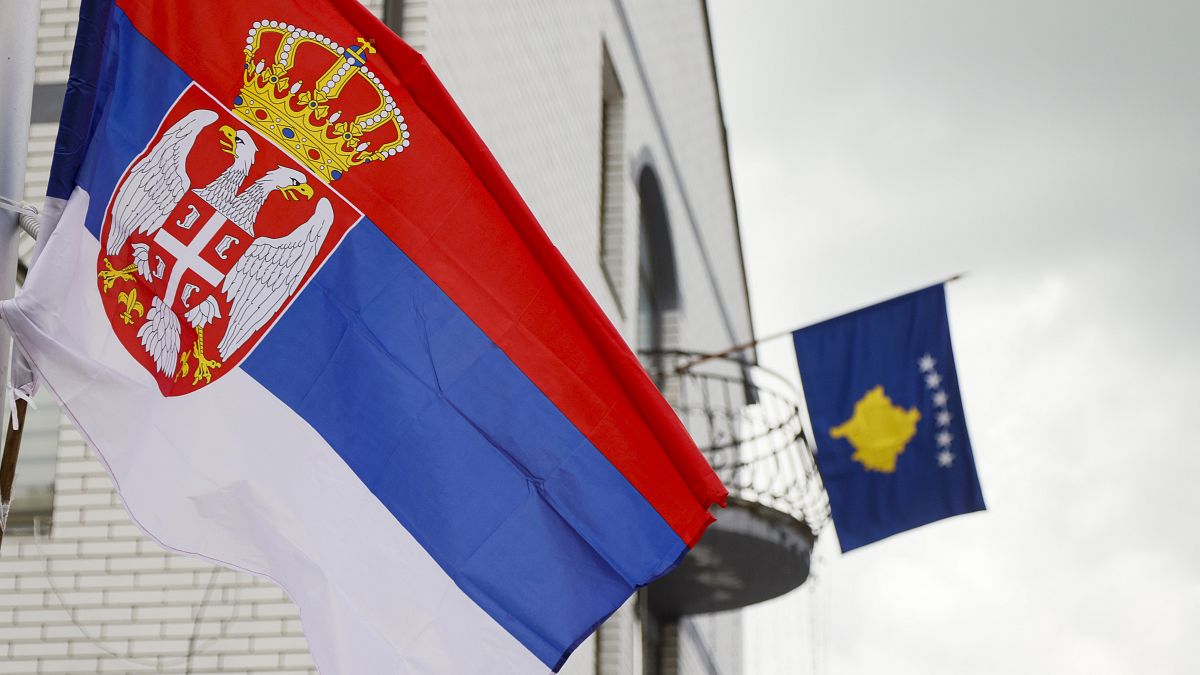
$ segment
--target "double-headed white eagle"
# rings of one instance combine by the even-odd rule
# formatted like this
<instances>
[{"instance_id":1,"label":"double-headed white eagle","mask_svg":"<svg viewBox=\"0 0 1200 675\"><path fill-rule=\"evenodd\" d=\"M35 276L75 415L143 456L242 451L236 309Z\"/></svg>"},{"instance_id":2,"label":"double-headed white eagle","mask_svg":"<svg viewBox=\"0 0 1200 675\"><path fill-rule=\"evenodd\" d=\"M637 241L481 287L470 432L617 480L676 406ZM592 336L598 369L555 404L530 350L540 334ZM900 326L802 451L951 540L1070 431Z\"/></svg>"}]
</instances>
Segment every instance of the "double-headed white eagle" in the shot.
<instances>
[{"instance_id":1,"label":"double-headed white eagle","mask_svg":"<svg viewBox=\"0 0 1200 675\"><path fill-rule=\"evenodd\" d=\"M244 130L235 130L227 125L220 128L226 138L221 144L224 150L234 156L234 162L208 185L193 192L231 221L253 236L253 228L258 212L272 191L279 190L286 199L297 200L298 194L310 199L313 194L312 188L306 184L306 176L301 172L285 167L277 167L252 183L245 191L238 191L248 175L258 150L252 136Z\"/></svg>"},{"instance_id":2,"label":"double-headed white eagle","mask_svg":"<svg viewBox=\"0 0 1200 675\"><path fill-rule=\"evenodd\" d=\"M224 362L277 313L296 290L313 263L335 218L330 201L321 197L307 221L282 238L256 237L224 279L220 288L230 305L229 321L217 349ZM114 201L105 250L110 256L120 253L134 233L153 238L192 187L185 163L201 131L219 118L210 110L195 110L170 127L150 152L133 166ZM252 237L259 212L269 195L278 190L286 199L311 198L314 193L304 173L279 165L241 190L259 151L250 133L223 125L223 149L234 157L232 164L209 184L192 192ZM189 352L180 356L180 317L160 298L155 295L137 336L161 373L187 375ZM206 358L202 329L222 314L216 298L210 295L184 312L184 317L197 333L197 341L190 354L196 357L195 381L210 377L210 368L220 367L220 362ZM152 278L148 244L139 242L132 245L137 272L148 281Z\"/></svg>"}]
</instances>

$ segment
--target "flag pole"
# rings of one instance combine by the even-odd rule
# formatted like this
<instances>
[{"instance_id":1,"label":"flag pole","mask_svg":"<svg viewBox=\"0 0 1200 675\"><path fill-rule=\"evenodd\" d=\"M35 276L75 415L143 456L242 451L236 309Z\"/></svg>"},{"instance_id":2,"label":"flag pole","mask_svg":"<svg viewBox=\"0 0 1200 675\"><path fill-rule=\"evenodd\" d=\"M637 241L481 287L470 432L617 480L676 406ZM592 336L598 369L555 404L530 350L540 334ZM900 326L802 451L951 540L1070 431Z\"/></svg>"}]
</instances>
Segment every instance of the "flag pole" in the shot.
<instances>
[{"instance_id":1,"label":"flag pole","mask_svg":"<svg viewBox=\"0 0 1200 675\"><path fill-rule=\"evenodd\" d=\"M0 196L11 202L20 202L24 191L26 159L32 105L39 10L39 3L26 0L0 0L0 10L5 18L0 24ZM19 212L5 208L0 210L0 299L9 299L15 294L19 233ZM0 543L2 539L12 496L12 488L19 449L19 432L13 431L10 423L0 462ZM9 387L11 350L11 336L6 326L0 325L0 386ZM12 408L20 428L25 406L22 401ZM11 400L6 389L5 400Z\"/></svg>"},{"instance_id":2,"label":"flag pole","mask_svg":"<svg viewBox=\"0 0 1200 675\"><path fill-rule=\"evenodd\" d=\"M675 370L676 374L681 374L702 363L715 359L722 358L741 351L755 347L762 343L788 336L803 327L797 327L759 337L751 341L735 345L720 351L698 355L679 366ZM964 277L966 273L957 273L937 283L944 284L958 280ZM894 297L907 294L903 293Z\"/></svg>"}]
</instances>

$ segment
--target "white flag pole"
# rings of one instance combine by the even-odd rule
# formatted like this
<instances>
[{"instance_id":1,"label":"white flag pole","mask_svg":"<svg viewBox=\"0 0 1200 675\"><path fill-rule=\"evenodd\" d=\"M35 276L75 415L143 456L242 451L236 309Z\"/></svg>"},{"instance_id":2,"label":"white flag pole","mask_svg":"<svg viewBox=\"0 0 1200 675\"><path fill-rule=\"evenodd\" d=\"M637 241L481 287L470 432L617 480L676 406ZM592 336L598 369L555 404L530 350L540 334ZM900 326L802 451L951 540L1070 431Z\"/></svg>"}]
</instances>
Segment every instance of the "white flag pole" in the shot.
<instances>
[{"instance_id":1,"label":"white flag pole","mask_svg":"<svg viewBox=\"0 0 1200 675\"><path fill-rule=\"evenodd\" d=\"M0 197L19 204L23 197L27 150L32 104L39 10L39 3L32 0L0 0ZM0 299L10 299L15 294L19 232L18 212L4 207L0 212ZM7 519L19 443L11 435L6 440L3 457L0 461L0 542ZM0 386L5 387L5 398L7 402L10 372L11 336L6 327L0 325Z\"/></svg>"}]
</instances>

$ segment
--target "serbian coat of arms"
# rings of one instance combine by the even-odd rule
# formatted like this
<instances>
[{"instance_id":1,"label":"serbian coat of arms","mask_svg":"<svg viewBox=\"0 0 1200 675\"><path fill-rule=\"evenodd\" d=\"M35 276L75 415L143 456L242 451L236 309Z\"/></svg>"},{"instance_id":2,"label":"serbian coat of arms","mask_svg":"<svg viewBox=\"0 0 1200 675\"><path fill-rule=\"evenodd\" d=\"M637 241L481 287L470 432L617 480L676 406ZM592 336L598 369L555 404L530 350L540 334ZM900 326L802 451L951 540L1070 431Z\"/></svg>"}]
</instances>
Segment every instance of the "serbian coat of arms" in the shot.
<instances>
[{"instance_id":1,"label":"serbian coat of arms","mask_svg":"<svg viewBox=\"0 0 1200 675\"><path fill-rule=\"evenodd\" d=\"M108 206L101 231L97 281L104 308L121 343L156 379L164 396L184 395L212 382L242 361L362 215L332 186L352 168L394 157L410 145L408 127L387 88L366 64L373 47L365 39L347 48L322 35L279 21L255 22L247 37L241 90L229 109L195 83L189 86L170 109L144 151L128 166Z\"/></svg>"}]
</instances>

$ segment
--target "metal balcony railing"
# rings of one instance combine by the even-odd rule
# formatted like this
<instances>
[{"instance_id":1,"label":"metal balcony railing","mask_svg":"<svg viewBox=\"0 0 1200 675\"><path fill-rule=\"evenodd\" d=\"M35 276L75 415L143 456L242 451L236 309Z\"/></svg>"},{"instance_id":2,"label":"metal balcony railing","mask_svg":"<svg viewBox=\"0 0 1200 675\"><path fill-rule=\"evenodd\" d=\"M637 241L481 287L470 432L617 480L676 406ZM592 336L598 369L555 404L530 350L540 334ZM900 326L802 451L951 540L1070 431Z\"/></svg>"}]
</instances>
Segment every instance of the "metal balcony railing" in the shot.
<instances>
[{"instance_id":1,"label":"metal balcony railing","mask_svg":"<svg viewBox=\"0 0 1200 675\"><path fill-rule=\"evenodd\" d=\"M774 509L807 524L813 534L819 532L829 518L829 504L804 432L799 391L787 378L766 368L731 357L699 359L699 354L683 351L643 352L644 363L720 478L729 489L731 501Z\"/></svg>"}]
</instances>

